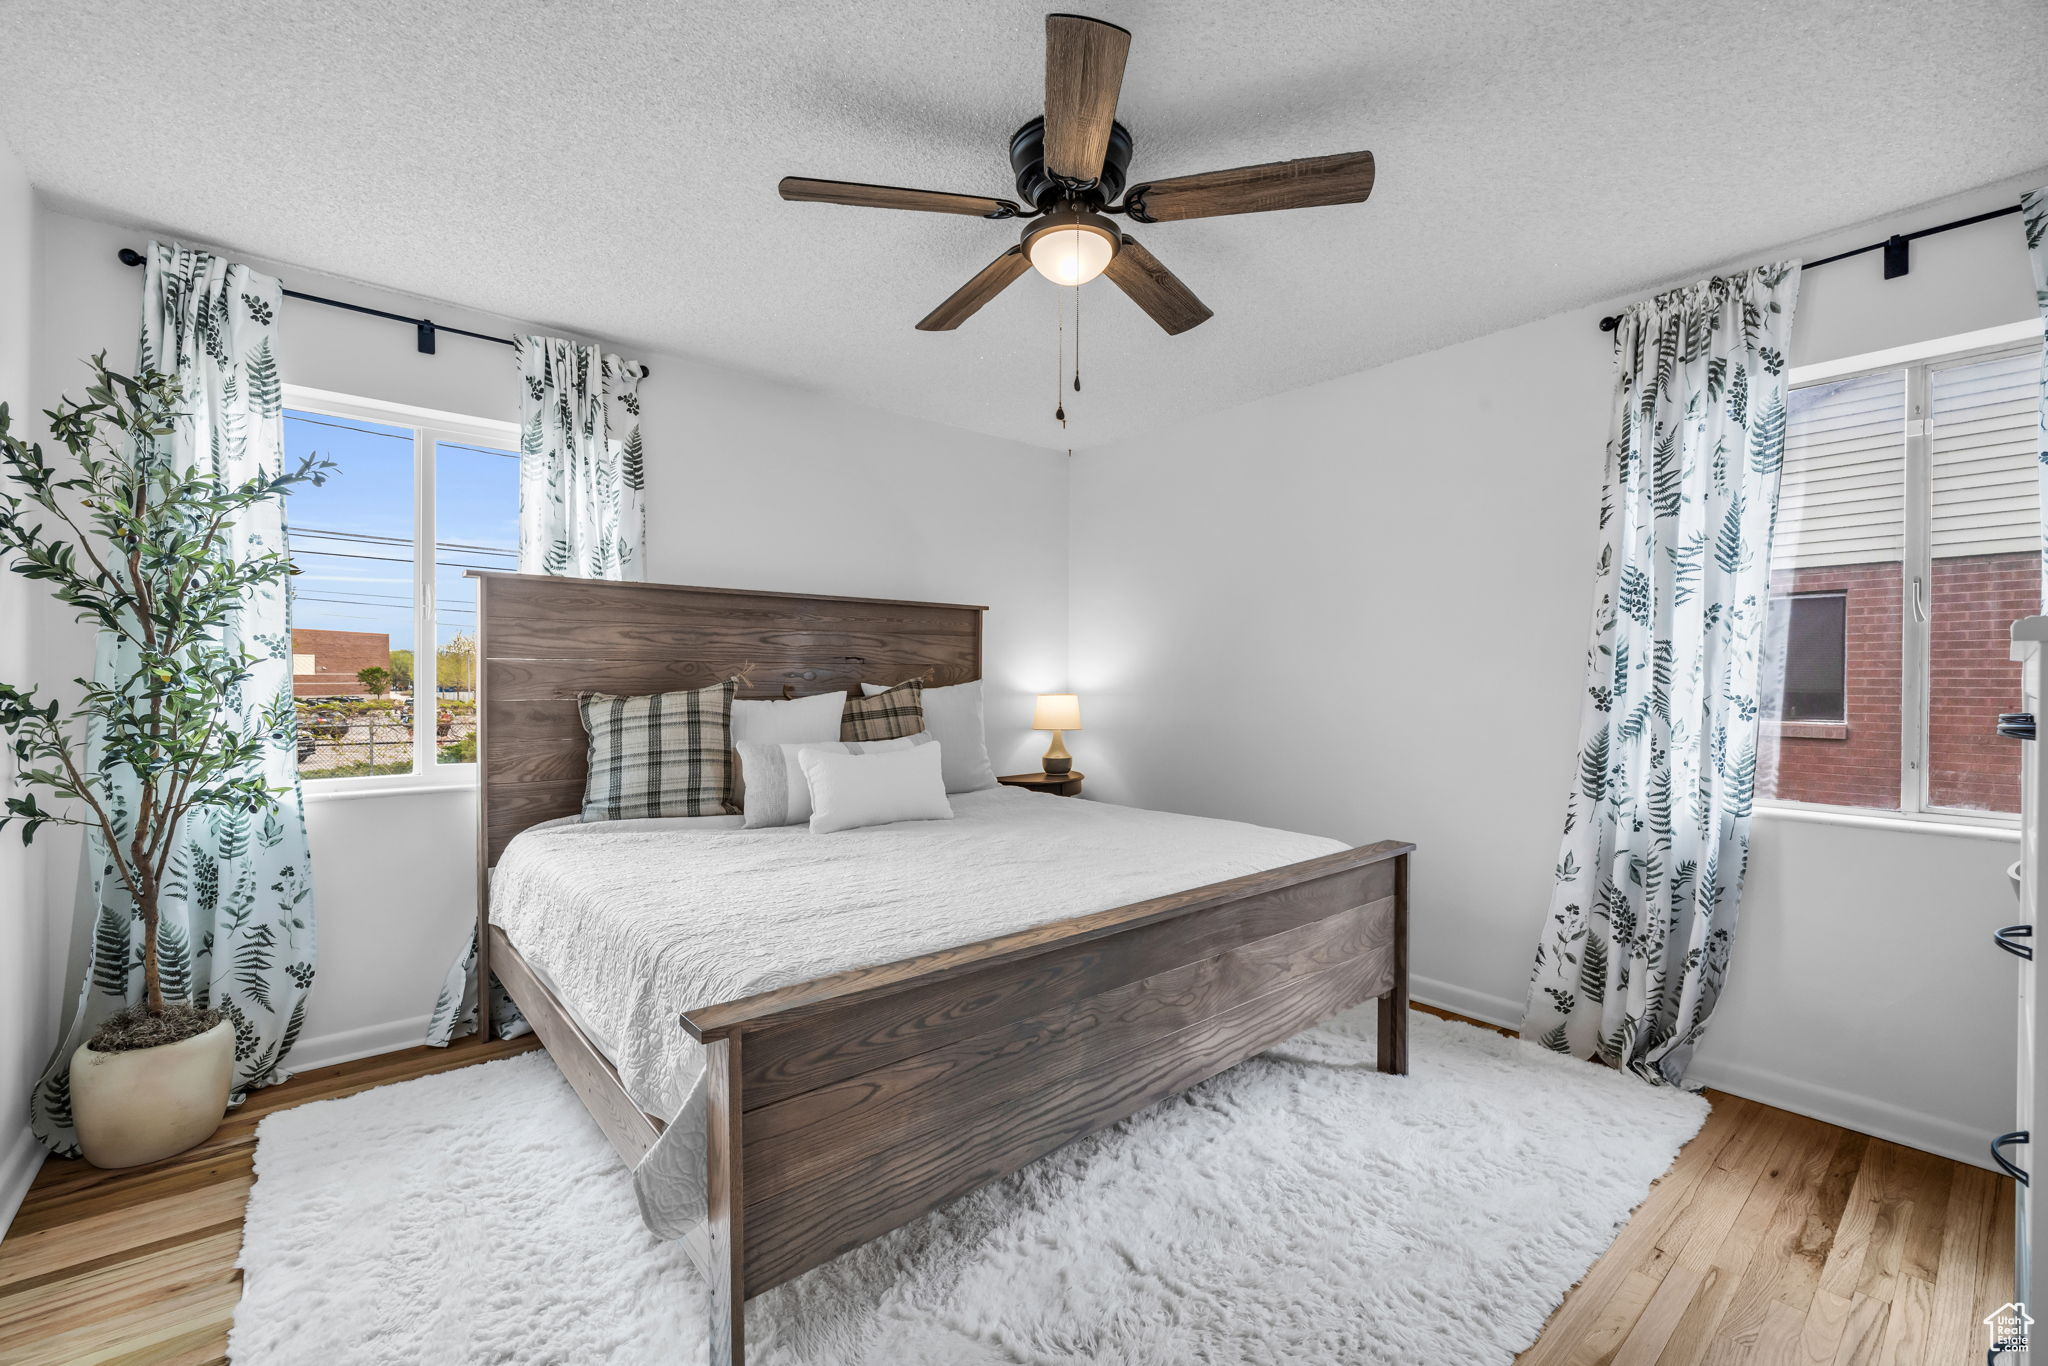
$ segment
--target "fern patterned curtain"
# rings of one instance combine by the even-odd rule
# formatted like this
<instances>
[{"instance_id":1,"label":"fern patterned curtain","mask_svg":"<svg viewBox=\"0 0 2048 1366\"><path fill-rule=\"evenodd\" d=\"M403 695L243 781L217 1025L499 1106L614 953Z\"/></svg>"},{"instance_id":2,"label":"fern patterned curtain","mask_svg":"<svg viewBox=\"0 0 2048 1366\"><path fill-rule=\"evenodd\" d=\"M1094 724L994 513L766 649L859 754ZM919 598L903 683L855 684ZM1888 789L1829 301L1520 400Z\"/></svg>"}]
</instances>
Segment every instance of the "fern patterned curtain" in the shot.
<instances>
[{"instance_id":1,"label":"fern patterned curtain","mask_svg":"<svg viewBox=\"0 0 2048 1366\"><path fill-rule=\"evenodd\" d=\"M1724 980L1746 864L1757 757L1760 664L1768 607L1770 539L1777 508L1786 421L1786 353L1800 271L1794 261L1699 283L1631 307L1616 331L1617 380L1599 521L1602 532L1575 785L1569 795L1550 911L1539 944L1522 1034L1552 1049L1619 1065L1656 1084L1680 1085Z\"/></svg>"},{"instance_id":2,"label":"fern patterned curtain","mask_svg":"<svg viewBox=\"0 0 2048 1366\"><path fill-rule=\"evenodd\" d=\"M433 1008L423 1042L433 1046L446 1046L456 1038L475 1033L477 1029L475 981L478 954L476 935L472 928L462 953L448 972ZM493 973L490 987L493 1030L498 1038L515 1038L531 1031L531 1027Z\"/></svg>"},{"instance_id":3,"label":"fern patterned curtain","mask_svg":"<svg viewBox=\"0 0 2048 1366\"><path fill-rule=\"evenodd\" d=\"M637 387L644 371L639 363L560 339L526 336L518 338L522 427L520 572L616 579L639 579L644 531L642 445ZM449 969L431 1015L424 1041L437 1047L476 1030L476 942L473 932L459 960ZM494 978L490 985L492 1023L500 1037L514 1037L529 1030L517 1008Z\"/></svg>"},{"instance_id":4,"label":"fern patterned curtain","mask_svg":"<svg viewBox=\"0 0 2048 1366\"><path fill-rule=\"evenodd\" d=\"M201 812L186 823L160 903L159 968L165 997L223 1010L235 1028L234 1104L251 1089L286 1079L284 1063L300 1030L314 973L315 929L310 865L297 774L288 595L280 586L253 589L222 635L260 658L242 689L220 701L228 725L269 737L264 776L282 794L266 813ZM177 374L184 388L184 413L166 448L152 454L181 468L205 465L232 483L282 468L283 439L276 331L281 298L278 281L200 251L152 242L147 264L139 366ZM142 922L96 833L86 846L95 916L88 967L70 1029L31 1101L36 1136L59 1155L77 1155L67 1086L70 1055L108 1015L142 998ZM236 555L283 546L283 509L275 501L249 508L233 531ZM128 677L133 666L117 652L133 648L102 632L96 677Z\"/></svg>"},{"instance_id":5,"label":"fern patterned curtain","mask_svg":"<svg viewBox=\"0 0 2048 1366\"><path fill-rule=\"evenodd\" d=\"M637 387L643 370L639 364L561 339L526 336L517 339L522 382L522 429L520 571L612 579L641 579L644 530L642 454Z\"/></svg>"},{"instance_id":6,"label":"fern patterned curtain","mask_svg":"<svg viewBox=\"0 0 2048 1366\"><path fill-rule=\"evenodd\" d=\"M2036 286L2037 304L2044 326L2048 330L2048 186L2024 195L2021 202L2025 238ZM2048 337L2044 337L2042 361L2040 423L2037 443L2044 523L2043 548L2043 608L2048 611Z\"/></svg>"}]
</instances>

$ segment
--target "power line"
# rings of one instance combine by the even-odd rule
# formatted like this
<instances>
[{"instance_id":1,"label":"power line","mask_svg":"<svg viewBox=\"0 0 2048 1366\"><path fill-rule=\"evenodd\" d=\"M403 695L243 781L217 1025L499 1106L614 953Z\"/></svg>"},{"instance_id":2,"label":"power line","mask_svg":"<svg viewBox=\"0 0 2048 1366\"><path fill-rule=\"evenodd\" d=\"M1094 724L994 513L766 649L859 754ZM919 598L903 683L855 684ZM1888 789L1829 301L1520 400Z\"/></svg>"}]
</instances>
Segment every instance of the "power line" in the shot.
<instances>
[{"instance_id":1,"label":"power line","mask_svg":"<svg viewBox=\"0 0 2048 1366\"><path fill-rule=\"evenodd\" d=\"M391 430L380 430L379 425L325 419L301 410L287 409L284 416L286 420L411 444L416 429L397 427ZM521 453L477 446L467 442L435 441L438 449L460 450L504 459L519 460Z\"/></svg>"},{"instance_id":2,"label":"power line","mask_svg":"<svg viewBox=\"0 0 2048 1366\"><path fill-rule=\"evenodd\" d=\"M442 448L464 450L484 455L493 456L517 461L521 458L520 453L473 446L467 443L447 442L436 443Z\"/></svg>"},{"instance_id":3,"label":"power line","mask_svg":"<svg viewBox=\"0 0 2048 1366\"><path fill-rule=\"evenodd\" d=\"M294 539L304 536L316 539L349 541L370 544L412 547L413 537L366 532L328 530L328 528L292 527L289 534ZM498 545L440 540L435 543L436 549L514 556L517 548Z\"/></svg>"},{"instance_id":4,"label":"power line","mask_svg":"<svg viewBox=\"0 0 2048 1366\"><path fill-rule=\"evenodd\" d=\"M305 549L296 549L294 555L300 558L343 558L397 566L415 567L415 560L409 556L387 556L354 552ZM487 563L468 563L458 560L437 558L433 563L436 568L461 570L472 569L490 570L500 568L499 565ZM508 552L503 558L514 558Z\"/></svg>"},{"instance_id":5,"label":"power line","mask_svg":"<svg viewBox=\"0 0 2048 1366\"><path fill-rule=\"evenodd\" d=\"M406 429L380 430L375 426L354 424L343 421L325 420L298 410L287 409L284 415L286 420L321 426L379 438L405 442L411 444L411 432Z\"/></svg>"}]
</instances>

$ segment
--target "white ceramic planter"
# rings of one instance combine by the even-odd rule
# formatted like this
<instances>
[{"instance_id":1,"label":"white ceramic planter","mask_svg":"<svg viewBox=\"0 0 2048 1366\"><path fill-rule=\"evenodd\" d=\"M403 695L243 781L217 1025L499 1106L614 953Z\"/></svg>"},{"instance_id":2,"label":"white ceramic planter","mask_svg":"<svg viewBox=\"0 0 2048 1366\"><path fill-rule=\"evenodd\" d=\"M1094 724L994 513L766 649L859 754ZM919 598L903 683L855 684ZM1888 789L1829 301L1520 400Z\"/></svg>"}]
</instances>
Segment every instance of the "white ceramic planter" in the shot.
<instances>
[{"instance_id":1,"label":"white ceramic planter","mask_svg":"<svg viewBox=\"0 0 2048 1366\"><path fill-rule=\"evenodd\" d=\"M215 1132L227 1108L234 1056L234 1031L226 1019L207 1032L172 1044L122 1052L100 1053L82 1045L73 1056L69 1075L74 1122L85 1158L99 1168L125 1168L157 1161L197 1145Z\"/></svg>"}]
</instances>

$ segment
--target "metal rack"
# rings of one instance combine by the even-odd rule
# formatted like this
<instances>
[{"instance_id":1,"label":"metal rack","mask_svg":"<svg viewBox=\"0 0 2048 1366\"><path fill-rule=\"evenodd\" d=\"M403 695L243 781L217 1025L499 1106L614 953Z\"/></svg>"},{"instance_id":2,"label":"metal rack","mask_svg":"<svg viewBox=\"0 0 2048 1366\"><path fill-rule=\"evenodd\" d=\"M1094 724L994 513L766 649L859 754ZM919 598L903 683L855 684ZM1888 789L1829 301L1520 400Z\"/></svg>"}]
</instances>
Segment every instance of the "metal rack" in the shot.
<instances>
[{"instance_id":1,"label":"metal rack","mask_svg":"<svg viewBox=\"0 0 2048 1366\"><path fill-rule=\"evenodd\" d=\"M2048 1303L2048 1296L2040 1295L2030 1249L2048 1234L2043 1228L2044 1211L2031 1195L2032 1131L2040 1123L2035 1108L2037 1060L2048 1059L2048 1041L2041 1032L2048 1027L2048 1010L2039 1009L2034 944L2043 893L2042 826L2048 815L2048 768L2040 762L2036 716L2043 706L2043 650L2048 644L2048 617L2029 617L2013 623L2011 657L2023 665L2023 711L1998 717L1997 734L2023 743L2021 857L2008 871L2020 908L2020 922L1997 930L1992 938L1996 948L2014 958L2017 980L2017 1056L2014 1128L1990 1141L1991 1158L2015 1183L2015 1280L2013 1302L2024 1316L2027 1305ZM1987 1363L2014 1360L2021 1342L1997 1342L1987 1351Z\"/></svg>"}]
</instances>

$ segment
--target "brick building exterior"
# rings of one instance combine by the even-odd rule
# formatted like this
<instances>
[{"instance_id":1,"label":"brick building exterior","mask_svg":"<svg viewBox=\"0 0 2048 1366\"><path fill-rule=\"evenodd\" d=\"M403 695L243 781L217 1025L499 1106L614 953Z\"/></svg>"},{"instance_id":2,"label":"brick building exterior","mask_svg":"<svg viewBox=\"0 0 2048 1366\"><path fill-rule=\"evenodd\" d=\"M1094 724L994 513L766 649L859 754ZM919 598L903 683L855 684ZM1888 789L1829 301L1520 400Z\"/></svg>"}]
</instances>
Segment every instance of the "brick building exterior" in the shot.
<instances>
[{"instance_id":1,"label":"brick building exterior","mask_svg":"<svg viewBox=\"0 0 2048 1366\"><path fill-rule=\"evenodd\" d=\"M2040 611L2040 560L2032 552L1936 558L1929 593L1930 642L1928 798L1932 806L1998 811L2018 810L2020 748L1993 733L1997 715L2019 707L2020 667L2008 659L2010 624ZM1774 758L1767 744L1759 777L1759 793L1783 800L1897 810L1900 795L1902 570L1899 562L1781 569L1773 576L1773 596L1836 591L1845 595L1845 722L1782 724Z\"/></svg>"},{"instance_id":2,"label":"brick building exterior","mask_svg":"<svg viewBox=\"0 0 2048 1366\"><path fill-rule=\"evenodd\" d=\"M2010 659L2010 627L2015 620L2041 613L2041 560L2034 553L1936 559L1930 587L1931 668L1928 747L1930 805L2011 812L2019 810L2021 745L1994 734L1997 715L2021 706L2021 667Z\"/></svg>"},{"instance_id":3,"label":"brick building exterior","mask_svg":"<svg viewBox=\"0 0 2048 1366\"><path fill-rule=\"evenodd\" d=\"M1779 725L1774 761L1771 746L1765 745L1758 778L1758 794L1780 799L1833 805L1897 809L1900 789L1901 702L1900 693L1901 609L1901 567L1899 563L1778 569L1772 580L1773 597L1820 592L1841 592L1845 598L1845 721L1838 725L1820 722L1789 722Z\"/></svg>"},{"instance_id":4,"label":"brick building exterior","mask_svg":"<svg viewBox=\"0 0 2048 1366\"><path fill-rule=\"evenodd\" d=\"M296 697L362 696L366 694L355 675L366 667L390 668L389 634L318 629L294 629L291 636L294 661L293 691Z\"/></svg>"}]
</instances>

